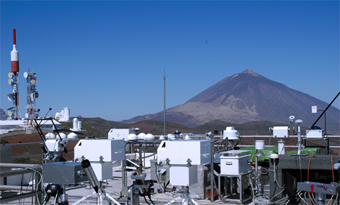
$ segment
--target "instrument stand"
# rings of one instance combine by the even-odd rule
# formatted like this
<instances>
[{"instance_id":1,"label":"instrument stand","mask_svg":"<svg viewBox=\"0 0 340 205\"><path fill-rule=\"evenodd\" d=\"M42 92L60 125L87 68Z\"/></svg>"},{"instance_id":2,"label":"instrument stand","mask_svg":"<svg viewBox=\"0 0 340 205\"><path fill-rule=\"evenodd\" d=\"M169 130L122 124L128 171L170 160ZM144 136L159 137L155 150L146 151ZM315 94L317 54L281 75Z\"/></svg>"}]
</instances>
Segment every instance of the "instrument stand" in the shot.
<instances>
[{"instance_id":1,"label":"instrument stand","mask_svg":"<svg viewBox=\"0 0 340 205\"><path fill-rule=\"evenodd\" d=\"M105 193L105 189L102 185L101 187L98 191L98 193L94 190L89 194L83 197L79 200L72 204L73 205L79 204L80 203L87 199L89 197L95 194L99 195L98 196L97 203L99 205L103 204L104 199L108 201L111 205L111 201L112 202L116 204L119 205L121 204L110 195L106 192ZM99 183L102 184L102 182Z\"/></svg>"},{"instance_id":2,"label":"instrument stand","mask_svg":"<svg viewBox=\"0 0 340 205\"><path fill-rule=\"evenodd\" d=\"M182 205L193 204L198 205L198 203L196 202L190 197L189 188L188 186L182 186L182 191L177 194L179 194L179 198L178 196L175 200L173 200L168 203L169 205L174 203L178 203L177 200L178 199L182 199L181 205L182 203Z\"/></svg>"}]
</instances>

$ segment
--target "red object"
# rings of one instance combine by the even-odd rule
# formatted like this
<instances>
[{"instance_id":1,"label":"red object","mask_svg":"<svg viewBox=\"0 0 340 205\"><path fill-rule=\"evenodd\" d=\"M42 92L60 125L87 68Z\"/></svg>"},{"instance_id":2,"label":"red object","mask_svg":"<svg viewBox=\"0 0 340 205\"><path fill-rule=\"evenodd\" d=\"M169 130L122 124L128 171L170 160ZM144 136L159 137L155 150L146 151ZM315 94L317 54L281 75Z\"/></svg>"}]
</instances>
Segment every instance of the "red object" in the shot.
<instances>
[{"instance_id":1,"label":"red object","mask_svg":"<svg viewBox=\"0 0 340 205\"><path fill-rule=\"evenodd\" d=\"M16 31L17 30L13 29L13 43L15 46L16 42Z\"/></svg>"},{"instance_id":2,"label":"red object","mask_svg":"<svg viewBox=\"0 0 340 205\"><path fill-rule=\"evenodd\" d=\"M314 184L311 184L311 193L314 194Z\"/></svg>"},{"instance_id":3,"label":"red object","mask_svg":"<svg viewBox=\"0 0 340 205\"><path fill-rule=\"evenodd\" d=\"M19 61L11 61L11 72L15 73L13 72L19 72Z\"/></svg>"},{"instance_id":4,"label":"red object","mask_svg":"<svg viewBox=\"0 0 340 205\"><path fill-rule=\"evenodd\" d=\"M16 72L19 72L19 54L17 50L16 49L16 31L17 30L13 29L13 50L11 52L11 73L12 71L15 75Z\"/></svg>"},{"instance_id":5,"label":"red object","mask_svg":"<svg viewBox=\"0 0 340 205\"><path fill-rule=\"evenodd\" d=\"M206 192L206 196L207 194L208 199L211 199L211 189L207 189ZM214 200L217 200L218 198L218 193L216 189L214 189Z\"/></svg>"}]
</instances>

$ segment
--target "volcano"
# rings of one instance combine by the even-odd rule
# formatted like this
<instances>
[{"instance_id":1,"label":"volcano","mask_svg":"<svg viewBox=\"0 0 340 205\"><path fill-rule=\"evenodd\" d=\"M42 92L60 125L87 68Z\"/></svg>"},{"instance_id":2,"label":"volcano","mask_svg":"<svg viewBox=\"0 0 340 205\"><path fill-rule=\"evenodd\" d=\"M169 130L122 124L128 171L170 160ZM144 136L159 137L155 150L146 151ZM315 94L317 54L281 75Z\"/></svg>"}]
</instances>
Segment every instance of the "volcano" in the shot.
<instances>
[{"instance_id":1,"label":"volcano","mask_svg":"<svg viewBox=\"0 0 340 205\"><path fill-rule=\"evenodd\" d=\"M315 114L311 114L311 106L317 106L321 109L325 109L328 104L307 94L290 88L283 84L271 80L249 69L247 69L242 72L225 78L193 97L183 104L167 109L166 116L167 121L176 122L191 127L199 126L211 121L216 120L237 123L241 123L255 121L268 121L280 123L288 123L289 116L293 115L298 119L303 119L303 126L310 127L321 113ZM339 133L339 116L340 110L332 106L327 111L327 128L328 132ZM157 113L135 117L129 120L122 121L125 123L132 123L145 120L163 120L163 111ZM323 118L316 124L323 128Z\"/></svg>"}]
</instances>

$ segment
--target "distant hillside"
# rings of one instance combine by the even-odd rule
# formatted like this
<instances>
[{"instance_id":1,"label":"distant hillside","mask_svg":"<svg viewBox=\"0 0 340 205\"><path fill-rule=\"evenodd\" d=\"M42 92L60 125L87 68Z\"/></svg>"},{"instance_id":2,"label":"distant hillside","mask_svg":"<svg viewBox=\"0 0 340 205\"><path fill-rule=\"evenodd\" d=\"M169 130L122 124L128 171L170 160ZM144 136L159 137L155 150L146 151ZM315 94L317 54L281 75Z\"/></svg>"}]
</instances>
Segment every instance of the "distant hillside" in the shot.
<instances>
[{"instance_id":1,"label":"distant hillside","mask_svg":"<svg viewBox=\"0 0 340 205\"><path fill-rule=\"evenodd\" d=\"M298 119L303 119L303 126L311 126L321 113L315 114L311 114L311 106L315 105L322 109L326 108L328 104L309 95L290 88L280 83L273 81L262 76L247 68L245 71L225 78L200 93L181 105L176 106L167 110L167 120L185 125L189 127L196 127L215 120L230 122L238 124L247 122L258 121L267 121L279 123L288 123L288 119L290 115L294 115ZM332 106L327 110L327 125L328 133L339 134L340 126L340 110ZM163 111L158 113L134 117L133 119L122 121L129 124L145 120L163 120ZM317 126L323 127L323 122L321 119Z\"/></svg>"},{"instance_id":2,"label":"distant hillside","mask_svg":"<svg viewBox=\"0 0 340 205\"><path fill-rule=\"evenodd\" d=\"M0 120L7 120L8 116L4 111L4 110L0 108Z\"/></svg>"},{"instance_id":3,"label":"distant hillside","mask_svg":"<svg viewBox=\"0 0 340 205\"><path fill-rule=\"evenodd\" d=\"M205 131L205 132L210 131L219 130L217 131L225 130L227 126L233 126L240 134L241 135L270 135L270 133L269 128L275 126L289 126L288 124L284 124L271 122L267 121L258 121L248 122L239 124L229 123L231 122L216 121L212 121L200 126L195 128L195 129ZM302 131L307 130L305 126L302 130Z\"/></svg>"},{"instance_id":4,"label":"distant hillside","mask_svg":"<svg viewBox=\"0 0 340 205\"><path fill-rule=\"evenodd\" d=\"M149 120L145 121L142 121L128 125L133 127L137 127L140 129L139 133L143 132L146 133L151 133L155 135L159 135L164 134L164 122L162 121L157 121ZM178 123L170 122L166 122L166 133L173 133L177 130L181 131L179 132L190 133L196 133L194 134L202 133L202 131L182 125Z\"/></svg>"},{"instance_id":5,"label":"distant hillside","mask_svg":"<svg viewBox=\"0 0 340 205\"><path fill-rule=\"evenodd\" d=\"M106 120L99 117L95 118L83 118L79 117L81 118L76 118L80 121L82 121L82 124L88 125L100 131L101 132L106 134L106 136L107 136L110 129L115 128L126 128L130 127L130 125L123 123L119 122L111 121Z\"/></svg>"},{"instance_id":6,"label":"distant hillside","mask_svg":"<svg viewBox=\"0 0 340 205\"><path fill-rule=\"evenodd\" d=\"M238 130L241 135L270 135L269 127L278 126L289 125L265 121L257 121L238 124L227 122L219 121L215 120L194 128L191 128L181 124L172 122L166 122L166 133L173 133L177 130L184 133L204 134L204 133L224 130L228 126L234 126ZM155 135L160 135L164 133L164 122L162 121L147 120L131 124L126 124L118 123L113 121L109 121L99 118L81 118L83 126L83 128L87 132L83 132L84 136L92 137L93 136L106 138L110 129L115 127L118 128L140 128L139 133L143 132L146 133L151 133ZM63 123L62 129L68 129L72 127L72 123L71 122L67 123ZM303 127L302 132L307 128Z\"/></svg>"}]
</instances>

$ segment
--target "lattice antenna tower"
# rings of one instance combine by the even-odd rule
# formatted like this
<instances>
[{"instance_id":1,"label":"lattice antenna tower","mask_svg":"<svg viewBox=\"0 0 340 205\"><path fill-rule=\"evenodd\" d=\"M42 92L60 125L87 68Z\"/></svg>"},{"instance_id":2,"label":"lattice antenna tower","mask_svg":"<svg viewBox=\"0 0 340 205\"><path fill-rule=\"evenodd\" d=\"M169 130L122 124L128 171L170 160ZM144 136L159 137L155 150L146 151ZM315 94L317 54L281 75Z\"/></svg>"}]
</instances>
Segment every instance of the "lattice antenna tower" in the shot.
<instances>
[{"instance_id":1,"label":"lattice antenna tower","mask_svg":"<svg viewBox=\"0 0 340 205\"><path fill-rule=\"evenodd\" d=\"M36 102L36 98L40 97L36 89L37 78L35 73L30 72L30 70L28 67L28 72L25 72L23 75L27 82L27 107L26 105L27 112L25 115L25 117L30 124L34 121L32 120L37 117Z\"/></svg>"}]
</instances>

